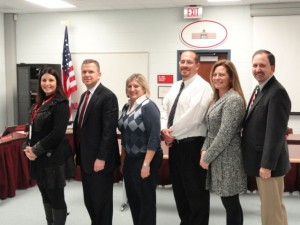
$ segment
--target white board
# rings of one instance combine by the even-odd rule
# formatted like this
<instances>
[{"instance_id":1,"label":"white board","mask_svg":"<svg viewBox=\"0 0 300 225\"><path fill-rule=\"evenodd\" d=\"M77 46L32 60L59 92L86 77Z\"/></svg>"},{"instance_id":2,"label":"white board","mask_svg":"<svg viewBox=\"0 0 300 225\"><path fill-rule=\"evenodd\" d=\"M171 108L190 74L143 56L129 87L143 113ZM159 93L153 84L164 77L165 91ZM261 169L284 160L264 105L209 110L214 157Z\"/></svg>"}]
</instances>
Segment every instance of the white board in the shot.
<instances>
[{"instance_id":1,"label":"white board","mask_svg":"<svg viewBox=\"0 0 300 225\"><path fill-rule=\"evenodd\" d=\"M128 77L134 73L140 73L148 78L148 52L135 52L131 53L71 53L74 67L78 90L72 94L72 102L79 102L81 94L87 89L81 80L81 66L82 62L86 59L94 59L98 61L100 65L101 76L100 80L102 84L114 92L118 98L119 108L121 110L123 106L127 101L128 99L125 92L125 84Z\"/></svg>"}]
</instances>

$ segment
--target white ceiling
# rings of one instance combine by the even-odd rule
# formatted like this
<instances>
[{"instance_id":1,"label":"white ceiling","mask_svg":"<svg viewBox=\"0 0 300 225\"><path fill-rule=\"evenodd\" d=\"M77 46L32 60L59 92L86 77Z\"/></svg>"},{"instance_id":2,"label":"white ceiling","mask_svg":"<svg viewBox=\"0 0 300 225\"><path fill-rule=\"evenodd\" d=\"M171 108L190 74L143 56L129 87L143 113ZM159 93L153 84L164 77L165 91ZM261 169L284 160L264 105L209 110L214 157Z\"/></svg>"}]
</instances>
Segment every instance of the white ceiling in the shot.
<instances>
[{"instance_id":1,"label":"white ceiling","mask_svg":"<svg viewBox=\"0 0 300 225\"><path fill-rule=\"evenodd\" d=\"M300 0L241 0L240 2L222 3L209 3L205 0L64 0L76 6L76 8L68 9L49 9L37 6L24 0L0 0L0 12L5 13L38 13L51 12L74 11L84 11L107 10L113 10L136 9L165 8L182 7L193 5L212 6L235 5L243 5L283 3L300 2Z\"/></svg>"}]
</instances>

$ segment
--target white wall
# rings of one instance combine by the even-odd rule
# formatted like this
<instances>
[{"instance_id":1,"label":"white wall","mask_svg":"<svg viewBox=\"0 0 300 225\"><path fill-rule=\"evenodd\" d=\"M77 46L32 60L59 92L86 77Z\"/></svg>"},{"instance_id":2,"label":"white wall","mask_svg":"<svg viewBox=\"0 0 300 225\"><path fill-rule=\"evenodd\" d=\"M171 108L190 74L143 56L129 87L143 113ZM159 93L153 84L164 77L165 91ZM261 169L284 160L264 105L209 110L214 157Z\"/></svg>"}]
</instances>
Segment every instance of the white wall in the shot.
<instances>
[{"instance_id":1,"label":"white wall","mask_svg":"<svg viewBox=\"0 0 300 225\"><path fill-rule=\"evenodd\" d=\"M149 52L149 73L148 75L153 99L157 100L157 94L156 73L167 73L176 74L176 50L186 48L179 40L179 32L181 28L187 22L182 20L182 12L178 9L169 9L168 11L164 10L137 10L107 11L80 13L46 14L20 15L17 24L18 37L17 41L18 57L17 61L29 63L45 62L60 63L63 40L63 33L64 27L60 24L61 20L70 20L69 37L71 52L81 53L92 52ZM114 66L118 66L117 60ZM131 74L123 74L127 77ZM122 67L119 72L122 73Z\"/></svg>"},{"instance_id":2,"label":"white wall","mask_svg":"<svg viewBox=\"0 0 300 225\"><path fill-rule=\"evenodd\" d=\"M0 81L1 79L0 86L0 132L1 134L4 129L4 128L7 124L6 123L6 86L5 67L5 59L4 55L5 51L4 36L4 14L2 13L0 13Z\"/></svg>"},{"instance_id":3,"label":"white wall","mask_svg":"<svg viewBox=\"0 0 300 225\"><path fill-rule=\"evenodd\" d=\"M102 52L149 52L149 72L148 76L153 100L161 107L161 100L157 98L157 74L173 74L176 80L177 68L177 50L190 49L180 41L179 35L182 28L192 21L184 20L183 15L182 8L173 8L171 9L126 10L112 11L86 12L66 13L36 14L19 14L17 24L17 63L61 63L61 56L63 44L64 27L60 22L64 20L68 20L69 38L71 52L77 53ZM235 64L238 70L245 95L248 99L256 83L251 74L251 57L255 49L253 49L253 19L250 15L250 8L247 6L229 7L204 7L203 15L203 19L212 20L216 21L224 25L228 31L228 37L226 41L214 49L231 49L231 59ZM294 128L294 132L300 133L300 117L294 117L290 126ZM268 28L272 30L278 29L276 26ZM80 77L77 73L77 79L80 83ZM283 44L289 45L289 41ZM127 77L131 74L123 74ZM119 72L122 73L122 67ZM114 63L118 66L118 62Z\"/></svg>"},{"instance_id":4,"label":"white wall","mask_svg":"<svg viewBox=\"0 0 300 225\"><path fill-rule=\"evenodd\" d=\"M300 112L299 89L299 84L300 78L298 72L300 45L299 46L300 34L300 26L299 28L300 15L298 16L291 16L263 17L258 17L253 19L253 32L254 40L253 42L254 48L264 48L268 49L273 52L276 57L276 61L275 76L282 84L286 89L289 95L292 100L292 112ZM275 25L276 29L269 30L269 28ZM264 31L268 30L268 32Z\"/></svg>"},{"instance_id":5,"label":"white wall","mask_svg":"<svg viewBox=\"0 0 300 225\"><path fill-rule=\"evenodd\" d=\"M180 40L179 35L182 28L192 21L184 20L181 8L166 9L137 10L107 11L81 13L31 14L19 15L17 23L17 34L18 63L41 63L45 62L52 63L60 63L63 39L63 35L64 27L60 24L62 20L67 20L70 22L69 29L69 36L71 52L149 52L149 80L153 99L160 105L162 101L157 98L157 84L156 82L157 74L162 73L174 74L175 78L177 73L177 50L188 49ZM204 19L208 19L215 20L223 24L228 30L228 38L224 43L215 49L232 49L232 59L236 64L242 75L242 83L249 86L249 78L251 81L251 76L248 69L252 50L252 29L246 29L245 32L238 32L245 27L251 27L252 21L250 16L248 7L229 7L215 8L204 8ZM249 90L245 89L246 95L250 94L252 90L252 85ZM129 74L124 74L124 76L129 76Z\"/></svg>"}]
</instances>

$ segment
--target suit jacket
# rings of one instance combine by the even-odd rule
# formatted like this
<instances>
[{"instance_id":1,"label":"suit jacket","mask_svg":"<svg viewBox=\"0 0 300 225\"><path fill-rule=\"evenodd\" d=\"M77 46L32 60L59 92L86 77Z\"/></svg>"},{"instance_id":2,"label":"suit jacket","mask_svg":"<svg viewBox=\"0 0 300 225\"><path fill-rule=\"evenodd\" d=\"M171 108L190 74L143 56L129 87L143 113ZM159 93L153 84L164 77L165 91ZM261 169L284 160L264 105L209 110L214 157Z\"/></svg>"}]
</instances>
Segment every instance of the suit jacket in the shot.
<instances>
[{"instance_id":1,"label":"suit jacket","mask_svg":"<svg viewBox=\"0 0 300 225\"><path fill-rule=\"evenodd\" d=\"M247 178L243 167L241 147L241 139L240 134L242 122L245 114L245 106L242 98L237 92L231 89L219 99L209 107L206 117L207 127L208 129L206 138L204 143L202 149L206 149L206 153L204 157L204 161L210 164L207 175L207 188L208 188L217 194L223 196L232 196L243 192L247 190Z\"/></svg>"},{"instance_id":2,"label":"suit jacket","mask_svg":"<svg viewBox=\"0 0 300 225\"><path fill-rule=\"evenodd\" d=\"M291 101L284 87L278 82L274 76L264 86L255 99L253 105L245 117L243 125L242 140L242 148L245 170L248 175L253 176L259 176L259 169L262 167L272 170L271 175L273 177L285 175L290 168L288 149L286 138L286 134L289 116L291 108Z\"/></svg>"},{"instance_id":3,"label":"suit jacket","mask_svg":"<svg viewBox=\"0 0 300 225\"><path fill-rule=\"evenodd\" d=\"M118 117L118 104L117 99L114 93L100 83L93 94L88 104L80 131L80 140L78 140L78 124L79 110L84 98L85 92L81 97L80 102L73 126L74 144L76 152L76 163L81 166L81 169L86 173L94 173L94 163L97 158L105 161L105 167L103 172L110 172L119 165L120 161L119 149L116 132Z\"/></svg>"}]
</instances>

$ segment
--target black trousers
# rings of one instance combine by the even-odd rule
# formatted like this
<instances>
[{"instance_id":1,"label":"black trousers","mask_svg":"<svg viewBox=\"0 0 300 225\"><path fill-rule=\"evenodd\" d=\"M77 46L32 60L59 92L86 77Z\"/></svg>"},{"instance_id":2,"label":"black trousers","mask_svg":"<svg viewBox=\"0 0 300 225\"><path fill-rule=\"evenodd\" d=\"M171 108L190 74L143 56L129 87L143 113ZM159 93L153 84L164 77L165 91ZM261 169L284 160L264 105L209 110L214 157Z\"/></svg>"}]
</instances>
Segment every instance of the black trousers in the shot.
<instances>
[{"instance_id":1,"label":"black trousers","mask_svg":"<svg viewBox=\"0 0 300 225\"><path fill-rule=\"evenodd\" d=\"M92 222L92 225L112 225L113 209L113 172L106 172L105 173L101 172L89 174L84 173L81 169L84 200L84 202Z\"/></svg>"},{"instance_id":2,"label":"black trousers","mask_svg":"<svg viewBox=\"0 0 300 225\"><path fill-rule=\"evenodd\" d=\"M64 195L64 188L48 189L38 184L38 187L40 191L42 197L43 203L48 204L50 204L53 209L57 209L58 210L67 208Z\"/></svg>"},{"instance_id":3,"label":"black trousers","mask_svg":"<svg viewBox=\"0 0 300 225\"><path fill-rule=\"evenodd\" d=\"M208 225L209 221L210 201L210 196L209 191L205 189L206 183L206 170L202 169L199 164L201 154L200 152L204 141L204 137L198 137L190 141L177 143L175 141L169 151L169 164L172 183L175 200L179 216L181 221L180 225Z\"/></svg>"},{"instance_id":4,"label":"black trousers","mask_svg":"<svg viewBox=\"0 0 300 225\"><path fill-rule=\"evenodd\" d=\"M141 169L144 161L145 155L140 156L136 157L132 157L126 156L124 163L123 172L126 191L127 196L133 220L134 225L156 225L156 190L158 170L161 164L162 158L162 152L157 152L152 160L150 164L150 176L144 179L141 178Z\"/></svg>"},{"instance_id":5,"label":"black trousers","mask_svg":"<svg viewBox=\"0 0 300 225\"><path fill-rule=\"evenodd\" d=\"M225 197L221 197L222 202L226 210L226 224L229 225L242 225L243 223L243 213L241 205L239 199L239 195L235 195L233 196Z\"/></svg>"}]
</instances>

